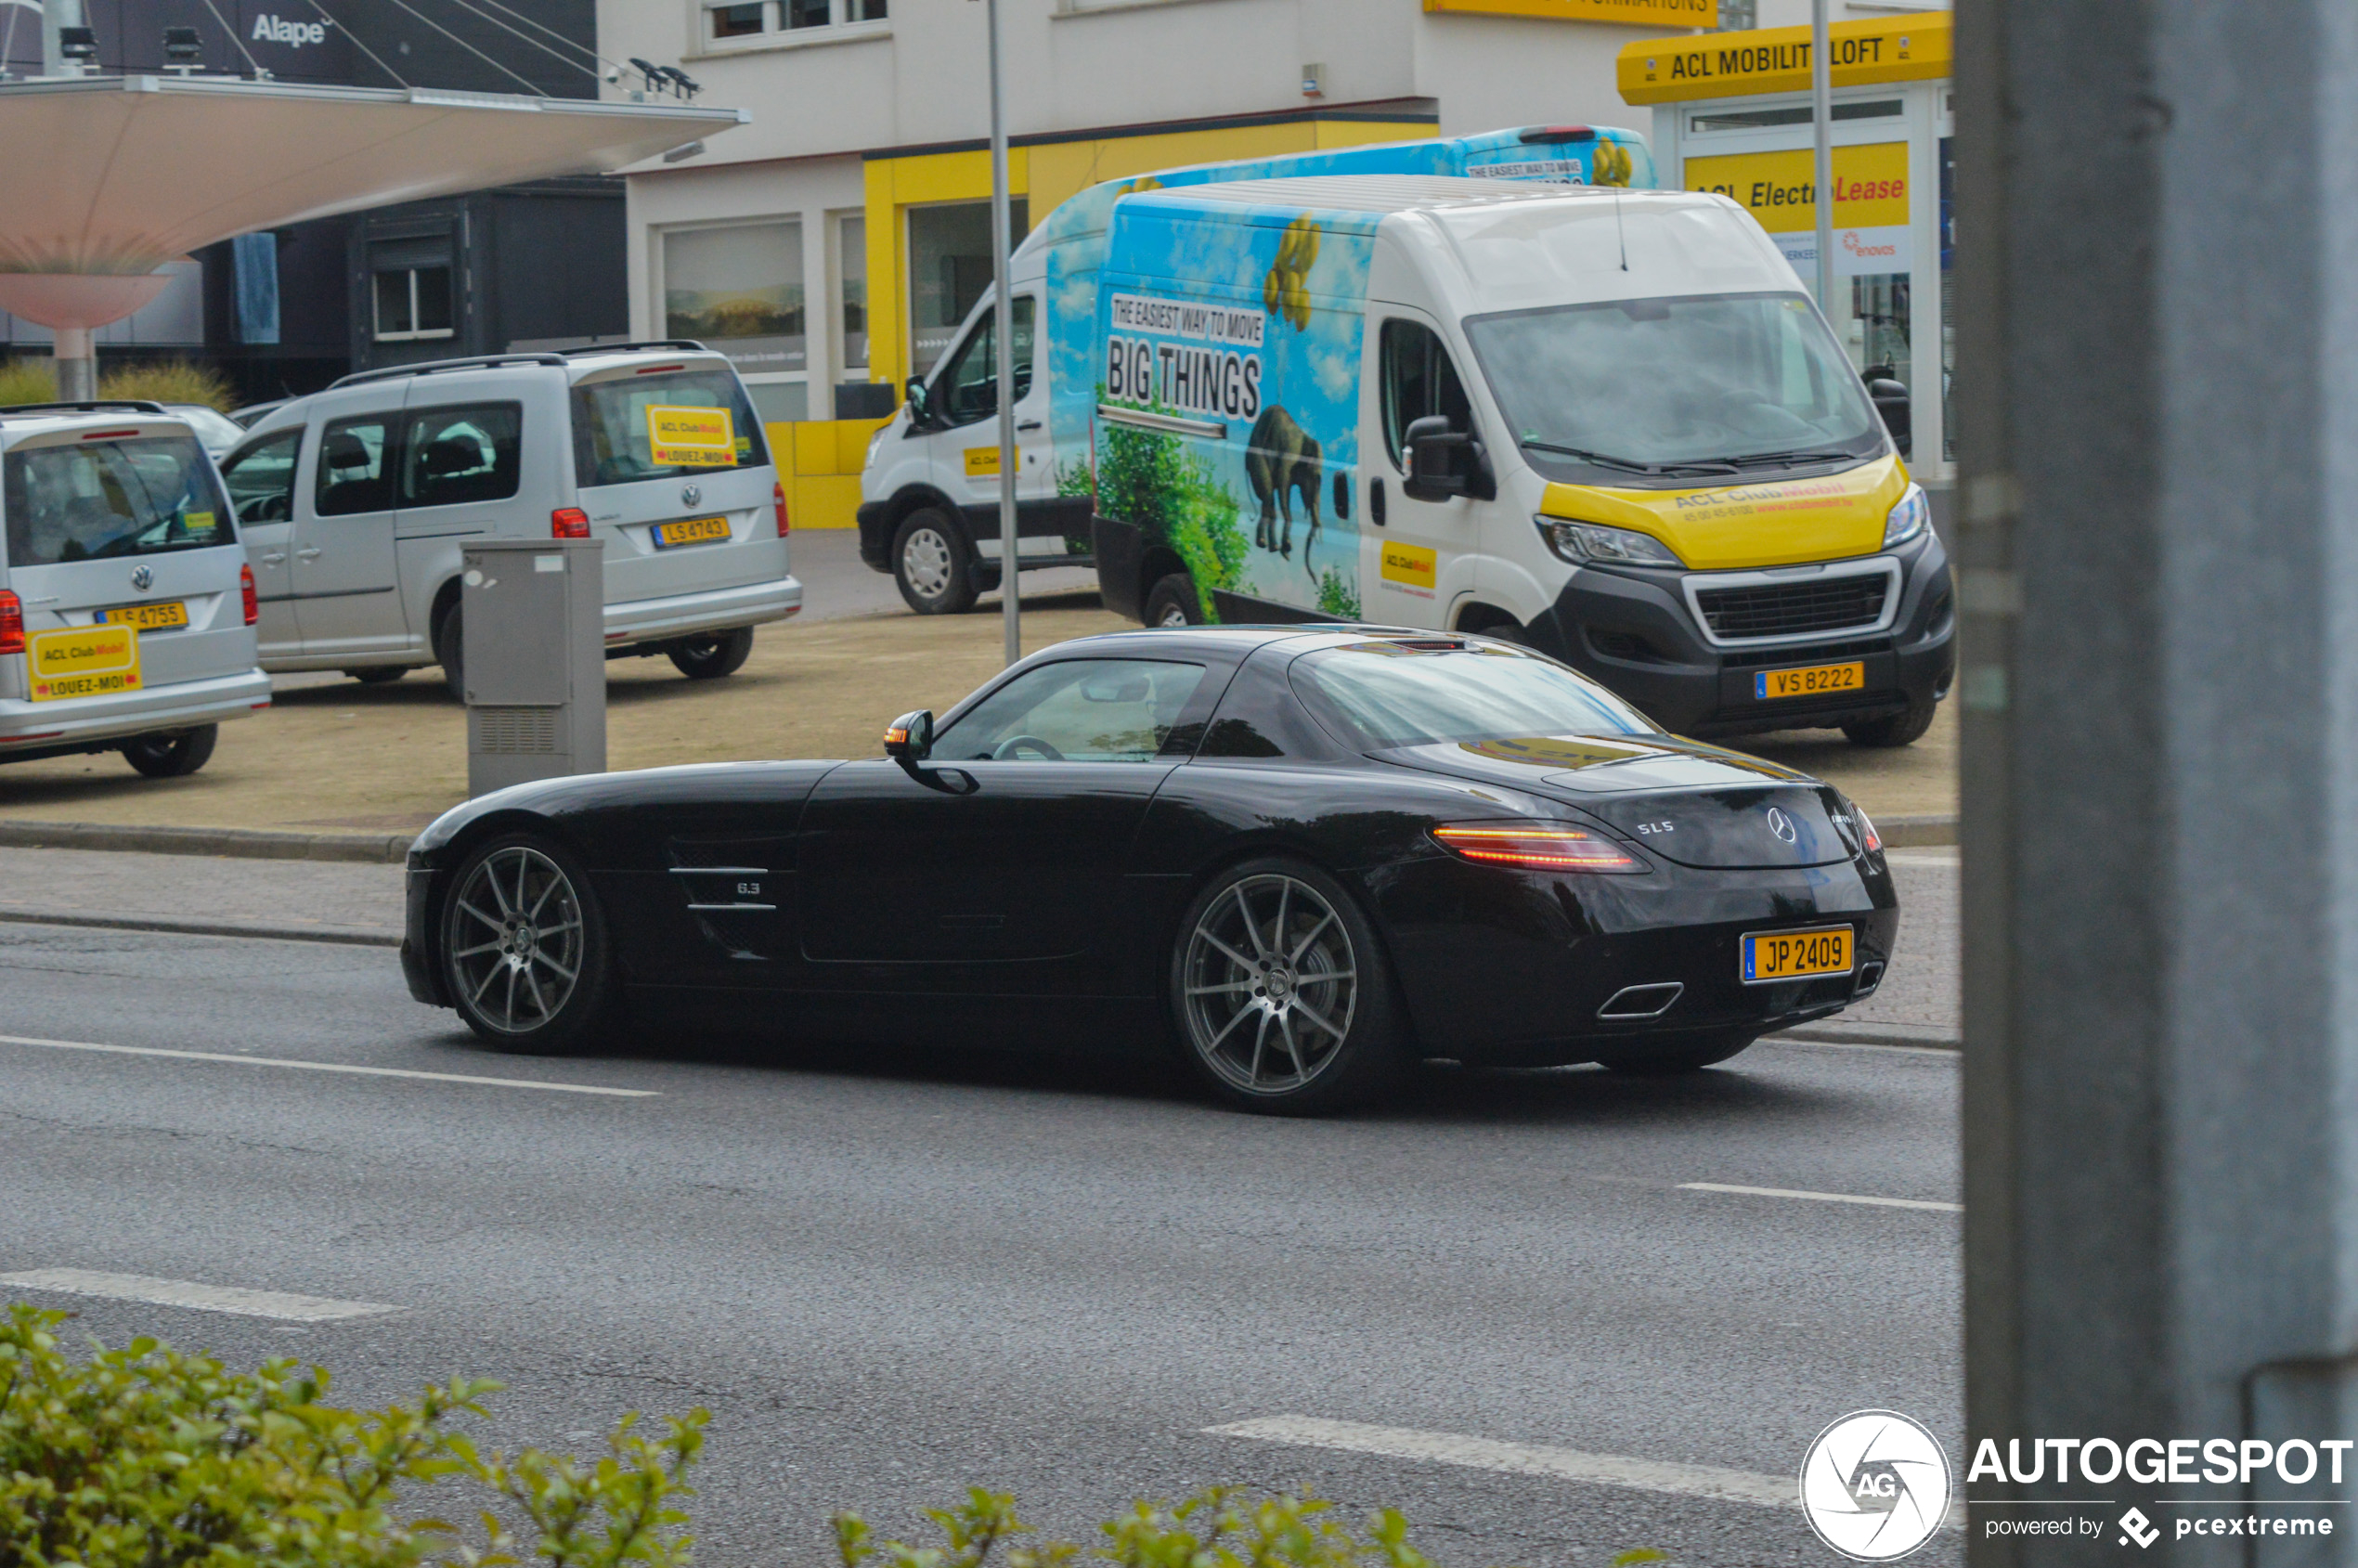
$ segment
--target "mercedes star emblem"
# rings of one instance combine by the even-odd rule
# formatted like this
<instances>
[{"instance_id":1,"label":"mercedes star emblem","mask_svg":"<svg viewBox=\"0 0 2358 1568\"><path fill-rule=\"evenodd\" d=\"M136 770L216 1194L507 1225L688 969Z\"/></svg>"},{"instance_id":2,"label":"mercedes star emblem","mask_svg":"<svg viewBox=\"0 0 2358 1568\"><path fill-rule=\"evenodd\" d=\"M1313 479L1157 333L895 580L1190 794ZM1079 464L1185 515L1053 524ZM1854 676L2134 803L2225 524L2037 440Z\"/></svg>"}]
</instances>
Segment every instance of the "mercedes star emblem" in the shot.
<instances>
[{"instance_id":1,"label":"mercedes star emblem","mask_svg":"<svg viewBox=\"0 0 2358 1568\"><path fill-rule=\"evenodd\" d=\"M692 508L700 504L702 493L700 486L692 483L683 486L680 494L681 504Z\"/></svg>"},{"instance_id":2,"label":"mercedes star emblem","mask_svg":"<svg viewBox=\"0 0 2358 1568\"><path fill-rule=\"evenodd\" d=\"M1771 806L1767 812L1767 821L1770 831L1780 840L1789 844L1797 842L1797 828L1792 820L1781 809Z\"/></svg>"},{"instance_id":3,"label":"mercedes star emblem","mask_svg":"<svg viewBox=\"0 0 2358 1568\"><path fill-rule=\"evenodd\" d=\"M145 591L151 587L153 580L153 574L150 568L141 564L131 573L131 582L137 590Z\"/></svg>"}]
</instances>

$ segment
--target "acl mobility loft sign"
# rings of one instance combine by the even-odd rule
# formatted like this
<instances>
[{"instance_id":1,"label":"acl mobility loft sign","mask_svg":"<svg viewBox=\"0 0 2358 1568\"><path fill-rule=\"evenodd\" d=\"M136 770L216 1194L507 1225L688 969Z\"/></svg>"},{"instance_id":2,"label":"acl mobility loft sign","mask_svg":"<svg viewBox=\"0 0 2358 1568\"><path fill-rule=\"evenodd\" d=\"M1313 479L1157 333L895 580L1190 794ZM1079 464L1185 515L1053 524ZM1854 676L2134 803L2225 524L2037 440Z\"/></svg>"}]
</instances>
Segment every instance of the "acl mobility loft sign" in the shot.
<instances>
[{"instance_id":1,"label":"acl mobility loft sign","mask_svg":"<svg viewBox=\"0 0 2358 1568\"><path fill-rule=\"evenodd\" d=\"M1643 40L1626 45L1617 59L1617 84L1624 100L1631 104L1809 91L1812 68L1810 29L1803 26ZM1834 88L1897 81L1943 79L1950 74L1953 57L1950 14L1938 12L1834 24L1828 32L1832 83Z\"/></svg>"}]
</instances>

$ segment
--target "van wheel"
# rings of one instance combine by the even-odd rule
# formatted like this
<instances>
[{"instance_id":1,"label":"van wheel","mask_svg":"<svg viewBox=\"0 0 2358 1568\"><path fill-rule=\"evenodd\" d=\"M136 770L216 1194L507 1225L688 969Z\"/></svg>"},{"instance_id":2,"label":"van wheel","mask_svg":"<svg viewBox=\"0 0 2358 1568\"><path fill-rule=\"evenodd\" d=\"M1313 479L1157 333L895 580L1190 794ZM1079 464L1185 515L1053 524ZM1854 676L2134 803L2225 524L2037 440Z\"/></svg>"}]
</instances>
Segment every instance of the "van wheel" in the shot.
<instances>
[{"instance_id":1,"label":"van wheel","mask_svg":"<svg viewBox=\"0 0 2358 1568\"><path fill-rule=\"evenodd\" d=\"M389 684L402 680L408 672L408 667L382 666L347 669L342 672L367 686Z\"/></svg>"},{"instance_id":2,"label":"van wheel","mask_svg":"<svg viewBox=\"0 0 2358 1568\"><path fill-rule=\"evenodd\" d=\"M1921 699L1911 698L1909 707L1901 713L1866 721L1842 725L1842 732L1854 745L1873 748L1892 748L1910 745L1927 732L1937 711L1937 704L1928 695Z\"/></svg>"},{"instance_id":3,"label":"van wheel","mask_svg":"<svg viewBox=\"0 0 2358 1568\"><path fill-rule=\"evenodd\" d=\"M1204 618L1200 598L1190 577L1184 572L1171 574L1157 581L1146 599L1143 615L1144 624L1152 627L1185 627L1203 624Z\"/></svg>"},{"instance_id":4,"label":"van wheel","mask_svg":"<svg viewBox=\"0 0 2358 1568\"><path fill-rule=\"evenodd\" d=\"M127 762L140 774L153 778L181 777L199 771L214 753L218 739L218 724L210 724L177 732L158 732L137 736L123 745L123 753Z\"/></svg>"},{"instance_id":5,"label":"van wheel","mask_svg":"<svg viewBox=\"0 0 2358 1568\"><path fill-rule=\"evenodd\" d=\"M911 514L897 531L891 550L895 581L906 603L919 615L961 614L972 607L977 596L969 551L959 529L939 509L924 508Z\"/></svg>"},{"instance_id":6,"label":"van wheel","mask_svg":"<svg viewBox=\"0 0 2358 1568\"><path fill-rule=\"evenodd\" d=\"M460 605L454 602L435 626L433 638L434 649L446 685L452 696L461 702L465 701L463 633Z\"/></svg>"},{"instance_id":7,"label":"van wheel","mask_svg":"<svg viewBox=\"0 0 2358 1568\"><path fill-rule=\"evenodd\" d=\"M754 628L747 626L722 632L683 638L671 642L665 651L680 673L693 680L715 680L732 674L745 663L753 645Z\"/></svg>"}]
</instances>

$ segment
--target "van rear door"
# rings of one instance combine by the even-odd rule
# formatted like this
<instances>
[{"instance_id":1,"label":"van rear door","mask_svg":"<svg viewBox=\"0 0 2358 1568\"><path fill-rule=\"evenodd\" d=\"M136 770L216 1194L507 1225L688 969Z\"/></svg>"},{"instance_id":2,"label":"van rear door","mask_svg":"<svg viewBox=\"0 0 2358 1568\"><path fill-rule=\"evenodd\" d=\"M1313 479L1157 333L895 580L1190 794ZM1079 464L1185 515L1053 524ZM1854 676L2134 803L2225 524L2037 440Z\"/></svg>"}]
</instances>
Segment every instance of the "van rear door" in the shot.
<instances>
[{"instance_id":1,"label":"van rear door","mask_svg":"<svg viewBox=\"0 0 2358 1568\"><path fill-rule=\"evenodd\" d=\"M67 674L73 655L70 640L54 640L54 668L44 663L44 634L106 625L136 628L137 690L237 674L253 667L253 637L245 623L240 578L243 559L227 499L212 463L188 427L177 421L147 421L30 435L11 447L0 465L0 511L5 511L9 587L19 596L32 648L27 662L35 697L43 673Z\"/></svg>"}]
</instances>

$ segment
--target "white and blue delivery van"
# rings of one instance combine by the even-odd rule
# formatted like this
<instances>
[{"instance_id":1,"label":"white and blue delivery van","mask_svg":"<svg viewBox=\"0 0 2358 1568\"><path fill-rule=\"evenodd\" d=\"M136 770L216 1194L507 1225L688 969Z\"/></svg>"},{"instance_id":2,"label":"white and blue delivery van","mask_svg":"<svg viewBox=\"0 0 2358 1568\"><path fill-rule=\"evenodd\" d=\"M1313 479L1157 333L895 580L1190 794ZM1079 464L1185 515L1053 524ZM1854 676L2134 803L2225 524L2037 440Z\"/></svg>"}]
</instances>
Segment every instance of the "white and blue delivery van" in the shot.
<instances>
[{"instance_id":1,"label":"white and blue delivery van","mask_svg":"<svg viewBox=\"0 0 2358 1568\"><path fill-rule=\"evenodd\" d=\"M1954 609L1948 562L1904 461L1904 389L1861 379L1776 246L1743 209L1719 195L1429 174L1347 174L1134 183L1092 213L1057 211L1020 251L1013 272L1023 560L1093 560L1108 608L1148 621L1364 621L1510 638L1586 670L1675 731L1704 736L1823 725L1867 745L1904 745L1924 732L1954 671ZM870 508L889 509L894 461L941 441L921 470L978 473L969 491L900 514L888 550L931 527L970 586L996 577L996 427L989 380L960 380L954 354L874 447ZM969 334L988 356L989 315Z\"/></svg>"}]
</instances>

